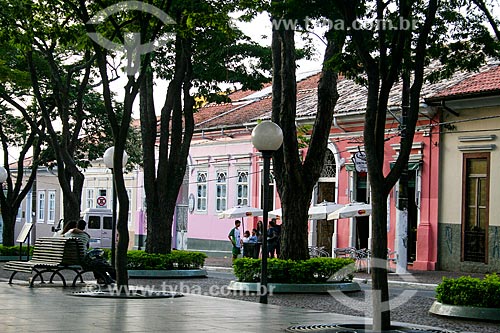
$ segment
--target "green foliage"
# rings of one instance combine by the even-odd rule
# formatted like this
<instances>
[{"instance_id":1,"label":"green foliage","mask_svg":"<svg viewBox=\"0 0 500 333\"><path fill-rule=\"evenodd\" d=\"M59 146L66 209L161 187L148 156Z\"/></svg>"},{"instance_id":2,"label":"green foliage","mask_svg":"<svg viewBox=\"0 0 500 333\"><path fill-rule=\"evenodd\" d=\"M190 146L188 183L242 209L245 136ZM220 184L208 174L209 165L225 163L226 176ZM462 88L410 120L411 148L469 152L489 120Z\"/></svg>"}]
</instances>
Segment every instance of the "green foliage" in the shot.
<instances>
[{"instance_id":1,"label":"green foliage","mask_svg":"<svg viewBox=\"0 0 500 333\"><path fill-rule=\"evenodd\" d=\"M347 258L312 258L307 260L297 261L272 258L268 262L268 281L276 283L323 283L330 280L337 281L352 281L353 276L350 270L346 268L346 273L340 271L347 266L353 264L354 260ZM234 261L233 267L235 275L240 282L255 282L260 281L261 271L261 259L242 258Z\"/></svg>"},{"instance_id":2,"label":"green foliage","mask_svg":"<svg viewBox=\"0 0 500 333\"><path fill-rule=\"evenodd\" d=\"M298 147L301 148L308 148L310 144L310 138L309 133L310 133L312 129L312 125L299 125L301 126L297 126L297 131Z\"/></svg>"},{"instance_id":3,"label":"green foliage","mask_svg":"<svg viewBox=\"0 0 500 333\"><path fill-rule=\"evenodd\" d=\"M455 279L447 278L443 278L443 282L440 283L436 289L436 299L440 302L444 304L464 306L484 307L491 308L500 308L500 277L495 273L487 276L483 279L473 278L469 276L465 276Z\"/></svg>"},{"instance_id":4,"label":"green foliage","mask_svg":"<svg viewBox=\"0 0 500 333\"><path fill-rule=\"evenodd\" d=\"M8 246L0 245L0 256L19 256L20 248L19 246ZM27 247L23 245L22 250L22 255L26 257L27 251ZM34 247L30 246L30 256L31 254L32 256Z\"/></svg>"},{"instance_id":5,"label":"green foliage","mask_svg":"<svg viewBox=\"0 0 500 333\"><path fill-rule=\"evenodd\" d=\"M170 270L177 269L181 270L186 269L198 269L202 267L207 256L203 253L199 252L195 252L175 250L168 254L152 254L137 250L129 251L127 255L128 259L127 269L144 270Z\"/></svg>"}]
</instances>

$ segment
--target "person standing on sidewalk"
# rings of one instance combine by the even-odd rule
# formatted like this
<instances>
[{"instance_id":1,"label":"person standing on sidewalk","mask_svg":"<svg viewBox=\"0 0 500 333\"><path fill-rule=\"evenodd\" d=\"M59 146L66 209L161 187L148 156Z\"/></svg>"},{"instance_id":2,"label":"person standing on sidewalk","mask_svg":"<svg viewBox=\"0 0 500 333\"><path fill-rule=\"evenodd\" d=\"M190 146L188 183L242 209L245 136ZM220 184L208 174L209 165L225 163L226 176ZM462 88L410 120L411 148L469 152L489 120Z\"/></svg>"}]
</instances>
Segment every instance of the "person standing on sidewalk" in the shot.
<instances>
[{"instance_id":1,"label":"person standing on sidewalk","mask_svg":"<svg viewBox=\"0 0 500 333\"><path fill-rule=\"evenodd\" d=\"M232 249L232 260L234 261L238 256L241 252L241 241L239 227L241 225L241 221L240 220L236 220L235 222L235 226L230 232L228 236L228 238L231 242L233 246Z\"/></svg>"}]
</instances>

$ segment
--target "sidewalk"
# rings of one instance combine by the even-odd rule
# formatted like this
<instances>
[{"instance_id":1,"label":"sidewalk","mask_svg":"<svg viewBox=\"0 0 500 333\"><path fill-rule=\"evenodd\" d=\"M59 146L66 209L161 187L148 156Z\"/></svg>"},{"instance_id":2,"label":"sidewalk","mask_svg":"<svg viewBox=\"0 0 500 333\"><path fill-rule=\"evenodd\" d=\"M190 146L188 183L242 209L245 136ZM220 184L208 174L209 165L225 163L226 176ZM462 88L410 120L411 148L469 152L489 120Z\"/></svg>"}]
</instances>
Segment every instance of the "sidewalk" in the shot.
<instances>
[{"instance_id":1,"label":"sidewalk","mask_svg":"<svg viewBox=\"0 0 500 333\"><path fill-rule=\"evenodd\" d=\"M18 280L12 285L6 284L6 277L0 277L0 292L2 299L0 306L0 332L20 332L36 330L38 332L57 331L68 332L102 332L115 331L136 332L157 331L188 332L200 331L211 332L283 332L287 327L301 325L324 325L354 323L362 324L371 322L365 315L351 311L341 311L334 305L335 301L328 295L278 295L269 300L271 304L260 304L255 296L244 296L237 299L223 295L227 281L216 277L203 279L189 282L175 279L166 282L167 286L186 285L187 289L175 289L186 296L178 298L148 299L126 299L75 297L70 294L83 288L61 288L60 283L50 284L28 288L26 281ZM449 327L450 323L438 318L431 318L425 315L430 305L417 298L411 305L415 313L404 311L405 316L399 316L396 310L393 320L415 323L406 326L418 327L417 323L439 327ZM485 330L471 329L470 323L454 323L457 332L496 332L496 329ZM162 280L132 280L131 285L163 287ZM207 266L206 269L224 269L231 272L230 259L227 264L219 266ZM424 317L424 320L415 321L413 316ZM208 260L207 265L216 264L213 260ZM221 296L214 297L217 290ZM312 310L310 305L312 301L315 305ZM431 273L434 276L442 273ZM429 274L415 274L422 276Z\"/></svg>"},{"instance_id":2,"label":"sidewalk","mask_svg":"<svg viewBox=\"0 0 500 333\"><path fill-rule=\"evenodd\" d=\"M71 288L64 290L59 287L46 287L28 288L24 286L0 283L0 292L2 299L0 306L0 332L26 332L30 331L43 332L51 331L74 332L82 331L89 332L151 332L155 331L182 332L282 332L288 327L296 325L328 324L335 323L365 323L363 318L342 315L298 308L285 307L206 296L187 294L183 297L173 299L169 298L155 299L120 299L79 297L71 296Z\"/></svg>"}]
</instances>

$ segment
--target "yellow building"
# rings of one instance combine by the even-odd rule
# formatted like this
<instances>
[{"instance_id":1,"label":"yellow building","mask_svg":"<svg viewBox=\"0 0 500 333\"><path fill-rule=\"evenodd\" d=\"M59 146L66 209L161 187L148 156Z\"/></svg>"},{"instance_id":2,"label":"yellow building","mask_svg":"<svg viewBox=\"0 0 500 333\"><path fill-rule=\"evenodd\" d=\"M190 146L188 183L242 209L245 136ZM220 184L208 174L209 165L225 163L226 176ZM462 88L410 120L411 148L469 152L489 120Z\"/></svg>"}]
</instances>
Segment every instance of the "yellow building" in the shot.
<instances>
[{"instance_id":1,"label":"yellow building","mask_svg":"<svg viewBox=\"0 0 500 333\"><path fill-rule=\"evenodd\" d=\"M500 270L500 152L498 148L500 140L500 66L492 65L489 69L466 79L427 100L430 105L440 105L441 114L440 131L440 141L435 143L440 146L440 161L438 255L438 269L471 272L492 272Z\"/></svg>"}]
</instances>

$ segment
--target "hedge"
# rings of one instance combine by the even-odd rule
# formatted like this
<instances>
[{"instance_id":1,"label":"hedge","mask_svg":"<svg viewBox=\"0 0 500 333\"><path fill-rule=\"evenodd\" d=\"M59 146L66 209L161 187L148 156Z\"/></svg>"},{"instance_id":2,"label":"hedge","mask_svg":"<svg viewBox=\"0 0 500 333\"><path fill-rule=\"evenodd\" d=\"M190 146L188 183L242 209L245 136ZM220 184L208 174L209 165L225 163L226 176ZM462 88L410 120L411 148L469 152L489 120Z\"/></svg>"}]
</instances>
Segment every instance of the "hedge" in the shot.
<instances>
[{"instance_id":1,"label":"hedge","mask_svg":"<svg viewBox=\"0 0 500 333\"><path fill-rule=\"evenodd\" d=\"M0 245L0 256L19 256L19 251L20 247L18 246L8 246ZM26 256L27 252L27 246L23 246L22 249L22 255ZM32 255L34 247L30 245L30 255Z\"/></svg>"},{"instance_id":2,"label":"hedge","mask_svg":"<svg viewBox=\"0 0 500 333\"><path fill-rule=\"evenodd\" d=\"M129 270L174 270L199 269L204 266L204 262L207 257L205 253L178 250L174 250L169 254L152 254L137 250L128 251L127 256L128 262L127 266ZM111 252L106 251L107 254Z\"/></svg>"},{"instance_id":3,"label":"hedge","mask_svg":"<svg viewBox=\"0 0 500 333\"><path fill-rule=\"evenodd\" d=\"M350 282L353 278L353 269L341 272L341 276L335 276L341 269L351 264L354 264L354 260L349 258L329 258L319 257L301 261L285 260L273 258L268 260L267 271L268 269L268 282L279 283L323 283L333 279L336 282ZM260 281L261 271L261 259L241 258L234 261L233 266L235 275L240 282L256 282Z\"/></svg>"},{"instance_id":4,"label":"hedge","mask_svg":"<svg viewBox=\"0 0 500 333\"><path fill-rule=\"evenodd\" d=\"M492 308L500 308L500 277L495 274L487 275L484 279L474 278L468 276L464 276L456 279L448 278L443 278L443 281L436 287L436 299L441 303L451 305L468 306Z\"/></svg>"}]
</instances>

